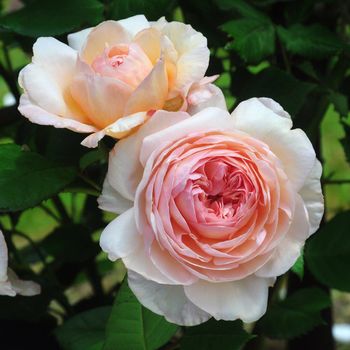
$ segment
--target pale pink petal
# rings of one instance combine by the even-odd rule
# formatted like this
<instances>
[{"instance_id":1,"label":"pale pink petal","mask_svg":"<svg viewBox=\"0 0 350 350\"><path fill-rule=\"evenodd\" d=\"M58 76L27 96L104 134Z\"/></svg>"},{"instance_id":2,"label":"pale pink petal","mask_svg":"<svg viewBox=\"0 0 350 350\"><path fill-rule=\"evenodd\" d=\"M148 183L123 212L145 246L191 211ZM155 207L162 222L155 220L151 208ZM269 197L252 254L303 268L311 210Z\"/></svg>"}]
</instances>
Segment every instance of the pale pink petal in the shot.
<instances>
[{"instance_id":1,"label":"pale pink petal","mask_svg":"<svg viewBox=\"0 0 350 350\"><path fill-rule=\"evenodd\" d=\"M126 31L124 27L116 21L111 20L103 22L91 30L86 39L84 46L82 47L81 54L82 59L88 63L91 64L96 57L102 54L106 46L111 47L118 44L127 44L130 42L131 38L130 34Z\"/></svg>"},{"instance_id":2,"label":"pale pink petal","mask_svg":"<svg viewBox=\"0 0 350 350\"><path fill-rule=\"evenodd\" d=\"M305 242L309 235L310 226L306 209L301 197L298 195L297 197L294 216L288 233L275 249L271 259L254 274L260 277L273 277L281 275L289 270L294 264L300 255Z\"/></svg>"},{"instance_id":3,"label":"pale pink petal","mask_svg":"<svg viewBox=\"0 0 350 350\"><path fill-rule=\"evenodd\" d=\"M303 200L308 213L309 218L310 228L309 235L313 234L318 229L324 213L324 200L322 192L321 184L320 180L322 172L322 167L320 162L316 159L315 163L303 186L299 192Z\"/></svg>"},{"instance_id":4,"label":"pale pink petal","mask_svg":"<svg viewBox=\"0 0 350 350\"><path fill-rule=\"evenodd\" d=\"M208 107L217 107L227 111L226 101L221 89L213 84L207 84L201 85L196 86L192 89L191 87L187 98L188 102L188 106L187 111L189 114L193 115Z\"/></svg>"},{"instance_id":5,"label":"pale pink petal","mask_svg":"<svg viewBox=\"0 0 350 350\"><path fill-rule=\"evenodd\" d=\"M142 245L142 236L138 233L135 222L134 213L134 209L130 208L107 225L107 226L103 231L100 238L100 245L103 251L107 253L110 260L114 261L120 258L123 258L138 250Z\"/></svg>"},{"instance_id":6,"label":"pale pink petal","mask_svg":"<svg viewBox=\"0 0 350 350\"><path fill-rule=\"evenodd\" d=\"M128 137L123 139L118 142L110 154L108 171L107 176L109 182L114 189L127 199L133 201L136 189L142 177L143 169L139 159L140 149L144 138L148 135L168 127L180 121L190 117L187 113L171 113L163 111L158 111L144 124L140 127L138 131Z\"/></svg>"},{"instance_id":7,"label":"pale pink petal","mask_svg":"<svg viewBox=\"0 0 350 350\"><path fill-rule=\"evenodd\" d=\"M204 76L208 66L210 53L207 44L207 39L200 33L196 31L189 25L178 22L172 22L164 24L161 29L162 33L168 37L173 44L178 54L177 67L177 74L176 83L173 90L183 90L186 95L187 90L194 81L199 81Z\"/></svg>"},{"instance_id":8,"label":"pale pink petal","mask_svg":"<svg viewBox=\"0 0 350 350\"><path fill-rule=\"evenodd\" d=\"M58 116L43 109L35 104L36 103L31 102L27 94L23 94L20 99L20 104L18 108L21 114L28 118L31 122L42 125L51 125L57 128L66 128L77 132L84 133L88 133L97 131L96 128L90 125L81 123L81 122L71 119Z\"/></svg>"},{"instance_id":9,"label":"pale pink petal","mask_svg":"<svg viewBox=\"0 0 350 350\"><path fill-rule=\"evenodd\" d=\"M141 31L150 27L149 23L144 15L137 15L121 20L117 21L124 29L128 31L128 33L132 36L134 36Z\"/></svg>"},{"instance_id":10,"label":"pale pink petal","mask_svg":"<svg viewBox=\"0 0 350 350\"><path fill-rule=\"evenodd\" d=\"M89 148L95 148L97 147L99 142L106 134L105 129L98 131L86 137L81 143L81 145L82 145Z\"/></svg>"},{"instance_id":11,"label":"pale pink petal","mask_svg":"<svg viewBox=\"0 0 350 350\"><path fill-rule=\"evenodd\" d=\"M187 298L184 292L183 286L159 284L144 278L135 272L129 271L128 276L128 281L130 288L142 304L152 311L163 316L170 322L185 326L193 326L207 321L212 316L207 313L196 306Z\"/></svg>"},{"instance_id":12,"label":"pale pink petal","mask_svg":"<svg viewBox=\"0 0 350 350\"><path fill-rule=\"evenodd\" d=\"M184 287L186 296L196 305L201 309L207 312L217 320L225 320L229 321L233 320L240 319L244 322L250 323L255 321L262 317L266 311L268 298L268 288L274 283L274 279L265 278L261 278L254 276L250 276L239 281L220 283L212 283L201 280L189 286Z\"/></svg>"},{"instance_id":13,"label":"pale pink petal","mask_svg":"<svg viewBox=\"0 0 350 350\"><path fill-rule=\"evenodd\" d=\"M198 132L212 131L214 130L218 131L229 130L234 127L234 120L227 111L214 107L209 107L191 117L170 127L150 135L144 139L143 146L141 150L140 159L143 165L145 164L150 155L159 145L180 139L191 133Z\"/></svg>"},{"instance_id":14,"label":"pale pink petal","mask_svg":"<svg viewBox=\"0 0 350 350\"><path fill-rule=\"evenodd\" d=\"M81 50L85 43L88 36L93 29L93 27L90 27L75 33L72 33L67 36L67 38L69 46L79 52Z\"/></svg>"},{"instance_id":15,"label":"pale pink petal","mask_svg":"<svg viewBox=\"0 0 350 350\"><path fill-rule=\"evenodd\" d=\"M108 179L105 179L103 186L102 193L98 198L99 208L106 211L111 212L118 214L121 214L129 209L133 207L133 202L127 199L122 196L109 184Z\"/></svg>"},{"instance_id":16,"label":"pale pink petal","mask_svg":"<svg viewBox=\"0 0 350 350\"><path fill-rule=\"evenodd\" d=\"M143 111L146 112L150 110L155 110L162 109L168 94L168 83L164 60L160 59L154 67L150 73L140 85L136 89L132 94L129 99L127 103L124 111L124 115L128 115Z\"/></svg>"},{"instance_id":17,"label":"pale pink petal","mask_svg":"<svg viewBox=\"0 0 350 350\"><path fill-rule=\"evenodd\" d=\"M284 170L297 191L302 187L312 168L315 161L315 152L310 141L304 132L299 129L290 130L292 126L292 122L290 118L277 114L271 109L266 107L266 100L264 104L256 98L252 98L239 104L232 114L235 120L235 128L246 132L250 135L264 141L281 161L283 164Z\"/></svg>"}]
</instances>

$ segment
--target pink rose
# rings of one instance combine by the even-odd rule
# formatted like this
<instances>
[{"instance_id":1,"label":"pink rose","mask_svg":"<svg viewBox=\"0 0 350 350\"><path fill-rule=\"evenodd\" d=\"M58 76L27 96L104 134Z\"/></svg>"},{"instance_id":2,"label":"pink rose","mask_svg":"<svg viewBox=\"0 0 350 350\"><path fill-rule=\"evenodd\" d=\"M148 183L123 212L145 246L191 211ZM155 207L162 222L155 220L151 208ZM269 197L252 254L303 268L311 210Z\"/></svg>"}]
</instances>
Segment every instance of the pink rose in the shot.
<instances>
[{"instance_id":1,"label":"pink rose","mask_svg":"<svg viewBox=\"0 0 350 350\"><path fill-rule=\"evenodd\" d=\"M321 166L305 133L299 129L291 130L292 120L279 104L268 98L253 98L241 103L231 115L217 108L207 108L191 117L185 112L169 113L160 110L132 136L117 143L110 155L109 168L99 205L103 209L121 214L104 229L99 243L112 261L121 257L128 271L129 285L142 304L172 322L182 325L194 325L204 322L211 317L226 320L242 319L245 323L256 321L266 312L269 286L273 285L276 277L286 272L295 263L307 238L318 229L323 213L323 198L320 184Z\"/></svg>"},{"instance_id":2,"label":"pink rose","mask_svg":"<svg viewBox=\"0 0 350 350\"><path fill-rule=\"evenodd\" d=\"M221 91L210 83L217 77L203 78L209 63L209 51L206 38L190 26L177 22L168 22L162 18L156 22L148 22L142 14L124 20L103 22L94 28L90 28L68 36L69 47L53 38L39 38L33 48L33 61L20 72L19 83L24 90L19 107L20 112L32 122L44 125L52 125L58 128L67 128L80 133L93 133L83 141L84 146L95 147L100 139L106 134L116 138L124 137L147 120L157 110L163 109L170 111L186 110L208 102L214 95L219 107L224 107L224 100Z\"/></svg>"},{"instance_id":3,"label":"pink rose","mask_svg":"<svg viewBox=\"0 0 350 350\"><path fill-rule=\"evenodd\" d=\"M3 235L0 230L0 295L12 296L16 296L18 294L25 296L32 296L36 295L40 293L40 286L33 282L20 280L17 276L14 271L8 268L8 253L6 243Z\"/></svg>"}]
</instances>

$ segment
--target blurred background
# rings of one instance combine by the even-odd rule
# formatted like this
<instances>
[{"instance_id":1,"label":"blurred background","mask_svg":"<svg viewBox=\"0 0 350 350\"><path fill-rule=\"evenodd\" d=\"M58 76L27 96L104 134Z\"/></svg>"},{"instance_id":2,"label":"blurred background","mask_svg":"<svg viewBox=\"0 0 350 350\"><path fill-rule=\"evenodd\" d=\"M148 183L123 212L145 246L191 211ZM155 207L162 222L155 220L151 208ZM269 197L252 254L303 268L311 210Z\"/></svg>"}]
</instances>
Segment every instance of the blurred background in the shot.
<instances>
[{"instance_id":1,"label":"blurred background","mask_svg":"<svg viewBox=\"0 0 350 350\"><path fill-rule=\"evenodd\" d=\"M253 96L271 97L280 103L292 116L295 127L304 129L312 141L324 166L323 183L326 205L325 222L350 209L350 129L348 105L350 86L350 2L341 0L253 0L247 1L225 0L25 0L1 1L0 33L0 144L16 143L67 169L72 175L50 198L33 207L0 212L0 226L4 232L10 253L10 264L22 277L38 281L44 290L41 295L33 298L17 297L0 297L0 348L6 350L29 349L46 349L95 350L103 348L70 341L73 333L87 338L88 329L85 324L68 324L68 329L61 326L73 317L98 307L100 311L111 305L125 273L122 263L110 263L97 245L101 229L114 217L98 210L96 202L106 170L108 150L114 145L109 139L94 151L79 146L84 137L71 132L32 124L18 114L17 108L20 92L17 82L18 71L30 62L33 44L38 36L53 36L66 43L66 34L97 24L106 19L120 19L137 14L145 14L150 21L162 17L190 24L207 37L212 56L207 75L221 74L216 84L223 89L230 111L240 101ZM313 277L301 260L282 284L282 295L303 287L317 286L328 293L331 286L332 305L324 310L320 318L296 334L255 329L261 340L248 343L246 348L285 349L334 349L332 333L336 340L336 349L350 349L350 239L344 242L343 258L347 258L342 277L345 282L339 287ZM181 330L162 349L178 349ZM19 188L18 195L30 197L36 188ZM1 181L1 162L0 158L0 200L6 189ZM103 334L104 328L95 324L95 331ZM106 319L107 312L101 312L101 322Z\"/></svg>"}]
</instances>

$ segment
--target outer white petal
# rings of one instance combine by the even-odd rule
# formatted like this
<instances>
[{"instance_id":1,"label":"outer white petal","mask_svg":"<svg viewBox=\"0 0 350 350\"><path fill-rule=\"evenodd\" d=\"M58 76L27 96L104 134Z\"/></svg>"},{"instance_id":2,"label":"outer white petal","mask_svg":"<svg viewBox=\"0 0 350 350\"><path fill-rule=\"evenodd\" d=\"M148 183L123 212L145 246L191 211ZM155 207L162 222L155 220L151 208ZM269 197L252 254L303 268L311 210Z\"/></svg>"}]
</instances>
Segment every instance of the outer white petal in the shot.
<instances>
[{"instance_id":1,"label":"outer white petal","mask_svg":"<svg viewBox=\"0 0 350 350\"><path fill-rule=\"evenodd\" d=\"M192 93L190 89L190 91L187 99L188 101L188 105L187 112L192 115L197 113L208 107L217 107L226 111L227 111L227 107L225 99L222 90L213 84L207 84L195 89Z\"/></svg>"},{"instance_id":2,"label":"outer white petal","mask_svg":"<svg viewBox=\"0 0 350 350\"><path fill-rule=\"evenodd\" d=\"M201 33L196 31L189 25L178 22L170 22L164 24L164 26L160 26L162 33L168 37L173 44L178 54L177 67L177 76L174 90L185 90L185 94L187 93L186 89L188 89L193 82L198 81L203 78L208 67L210 52L207 46L207 40Z\"/></svg>"},{"instance_id":3,"label":"outer white petal","mask_svg":"<svg viewBox=\"0 0 350 350\"><path fill-rule=\"evenodd\" d=\"M102 233L100 239L100 245L103 251L105 251L108 255L109 259L113 261L118 259L123 258L134 252L142 246L142 236L138 233L135 222L134 215L134 209L132 208L125 212L109 223Z\"/></svg>"},{"instance_id":4,"label":"outer white petal","mask_svg":"<svg viewBox=\"0 0 350 350\"><path fill-rule=\"evenodd\" d=\"M267 107L269 104L271 108L271 103L267 104L266 100L262 102L256 98L252 98L239 104L232 114L235 119L235 127L265 142L282 162L285 172L297 191L302 187L312 168L315 160L315 152L310 141L304 132L299 129L290 130L292 126L292 120L285 116L281 117L281 112L273 105L274 110ZM277 114L273 111L277 110Z\"/></svg>"},{"instance_id":5,"label":"outer white petal","mask_svg":"<svg viewBox=\"0 0 350 350\"><path fill-rule=\"evenodd\" d=\"M200 324L207 321L212 316L207 313L196 306L187 298L184 292L183 286L158 284L158 283L148 280L136 273L129 271L128 274L128 281L130 288L142 304L152 311L156 313L164 316L167 321L185 326L192 326Z\"/></svg>"},{"instance_id":6,"label":"outer white petal","mask_svg":"<svg viewBox=\"0 0 350 350\"><path fill-rule=\"evenodd\" d=\"M16 274L12 270L8 268L8 253L6 243L3 235L0 230L0 295L12 296L16 296L18 294L25 296L31 296L39 294L41 290L40 286L36 283L29 281L25 281L19 280Z\"/></svg>"},{"instance_id":7,"label":"outer white petal","mask_svg":"<svg viewBox=\"0 0 350 350\"><path fill-rule=\"evenodd\" d=\"M150 27L150 25L148 21L144 15L137 15L121 20L117 22L122 25L132 36L134 36L139 32L144 29L146 29Z\"/></svg>"},{"instance_id":8,"label":"outer white petal","mask_svg":"<svg viewBox=\"0 0 350 350\"><path fill-rule=\"evenodd\" d=\"M19 78L19 84L29 96L31 100L47 111L64 116L70 113L65 101L64 96L65 91L69 86L76 69L77 52L68 46L53 38L39 38L35 43L33 47L33 55L32 64L27 65L20 73Z\"/></svg>"},{"instance_id":9,"label":"outer white petal","mask_svg":"<svg viewBox=\"0 0 350 350\"><path fill-rule=\"evenodd\" d=\"M67 36L69 46L76 50L76 51L80 51L84 44L86 40L86 39L93 28L94 27L90 27L75 33L69 34L68 37Z\"/></svg>"},{"instance_id":10,"label":"outer white petal","mask_svg":"<svg viewBox=\"0 0 350 350\"><path fill-rule=\"evenodd\" d=\"M316 159L315 163L309 175L299 193L303 199L309 216L310 229L309 234L312 234L318 229L324 213L324 200L322 192L321 184L320 180L322 172L322 167L320 162Z\"/></svg>"},{"instance_id":11,"label":"outer white petal","mask_svg":"<svg viewBox=\"0 0 350 350\"><path fill-rule=\"evenodd\" d=\"M148 135L156 132L174 124L182 120L190 117L187 113L179 112L175 113L171 113L163 111L158 111L135 133L119 141L111 152L109 158L109 164L107 176L110 185L124 197L129 200L133 200L138 185L141 179L143 172L143 168L139 160L140 149L143 139Z\"/></svg>"},{"instance_id":12,"label":"outer white petal","mask_svg":"<svg viewBox=\"0 0 350 350\"><path fill-rule=\"evenodd\" d=\"M308 214L304 204L300 196L297 194L295 211L293 221L287 234L285 237L275 249L272 258L254 274L260 277L276 277L288 271L294 264L300 255L306 239L309 235L310 226Z\"/></svg>"},{"instance_id":13,"label":"outer white petal","mask_svg":"<svg viewBox=\"0 0 350 350\"><path fill-rule=\"evenodd\" d=\"M260 102L264 104L266 107L270 109L275 113L281 116L286 118L291 119L291 116L285 111L281 105L272 99L271 98L261 97L262 98L257 98Z\"/></svg>"},{"instance_id":14,"label":"outer white petal","mask_svg":"<svg viewBox=\"0 0 350 350\"><path fill-rule=\"evenodd\" d=\"M8 260L8 253L5 239L2 232L0 230L0 283L7 280L7 276Z\"/></svg>"},{"instance_id":15,"label":"outer white petal","mask_svg":"<svg viewBox=\"0 0 350 350\"><path fill-rule=\"evenodd\" d=\"M96 128L90 125L85 124L73 119L68 118L64 118L57 115L49 112L40 107L34 103L30 100L27 94L23 94L20 100L20 104L18 108L21 114L22 114L32 122L42 125L51 125L57 128L66 128L77 132L84 133L97 132Z\"/></svg>"},{"instance_id":16,"label":"outer white petal","mask_svg":"<svg viewBox=\"0 0 350 350\"><path fill-rule=\"evenodd\" d=\"M168 284L176 284L177 282L170 279L163 275L152 262L149 256L146 255L142 237L137 230L134 215L134 208L131 208L109 223L102 233L100 239L100 247L108 254L108 258L113 261L122 258L124 264L126 268L136 272L147 278L159 283Z\"/></svg>"},{"instance_id":17,"label":"outer white petal","mask_svg":"<svg viewBox=\"0 0 350 350\"><path fill-rule=\"evenodd\" d=\"M23 296L32 296L37 295L41 293L41 288L37 283L30 281L24 281L19 279L15 272L10 269L8 271L8 281L11 285L12 290L17 294L19 294Z\"/></svg>"},{"instance_id":18,"label":"outer white petal","mask_svg":"<svg viewBox=\"0 0 350 350\"><path fill-rule=\"evenodd\" d=\"M242 280L233 282L217 283L212 283L202 280L189 286L184 287L186 296L196 305L211 315L218 320L233 320L240 319L247 323L256 321L266 313L269 286L273 284L274 280L267 278L261 278L254 276L250 276Z\"/></svg>"},{"instance_id":19,"label":"outer white petal","mask_svg":"<svg viewBox=\"0 0 350 350\"><path fill-rule=\"evenodd\" d=\"M103 185L102 193L98 199L99 208L106 211L111 212L118 214L121 214L129 209L133 207L133 202L130 201L121 196L109 183L106 178Z\"/></svg>"}]
</instances>

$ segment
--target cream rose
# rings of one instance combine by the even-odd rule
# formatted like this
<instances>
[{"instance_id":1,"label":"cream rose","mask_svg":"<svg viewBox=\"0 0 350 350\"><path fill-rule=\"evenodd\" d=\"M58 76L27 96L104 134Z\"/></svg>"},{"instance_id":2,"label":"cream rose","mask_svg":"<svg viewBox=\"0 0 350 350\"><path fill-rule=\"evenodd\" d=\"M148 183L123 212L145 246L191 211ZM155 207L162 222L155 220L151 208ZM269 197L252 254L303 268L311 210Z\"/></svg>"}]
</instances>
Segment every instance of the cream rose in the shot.
<instances>
[{"instance_id":1,"label":"cream rose","mask_svg":"<svg viewBox=\"0 0 350 350\"><path fill-rule=\"evenodd\" d=\"M104 229L99 243L112 261L121 257L128 271L129 286L143 305L172 322L182 325L196 325L211 318L227 320L241 319L246 322L256 321L266 312L268 288L274 284L276 277L286 272L295 263L307 238L317 230L323 214L323 198L320 185L321 167L310 141L301 129L292 129L292 120L279 104L268 98L254 98L241 103L231 115L217 108L207 108L191 117L184 112L170 113L159 111L133 135L117 143L110 155L109 168L99 204L102 209L121 214Z\"/></svg>"},{"instance_id":2,"label":"cream rose","mask_svg":"<svg viewBox=\"0 0 350 350\"><path fill-rule=\"evenodd\" d=\"M18 294L25 296L32 296L36 295L40 293L40 286L33 282L29 281L25 281L18 279L17 275L12 270L8 268L8 253L6 243L3 235L0 230L0 295L12 296L16 296Z\"/></svg>"},{"instance_id":3,"label":"cream rose","mask_svg":"<svg viewBox=\"0 0 350 350\"><path fill-rule=\"evenodd\" d=\"M148 22L142 14L124 20L104 22L94 28L90 28L68 36L69 47L53 38L39 38L33 46L33 61L20 72L19 84L25 90L20 101L19 111L32 122L45 125L52 125L58 128L66 128L79 132L92 134L83 141L84 146L95 147L100 139L106 134L116 138L127 136L131 131L143 123L157 110L162 109L172 111L195 109L197 105L206 103L214 97L220 108L225 105L221 91L210 83L217 77L204 78L209 60L209 51L206 38L190 26L177 22L168 22L164 19L154 22Z\"/></svg>"}]
</instances>

